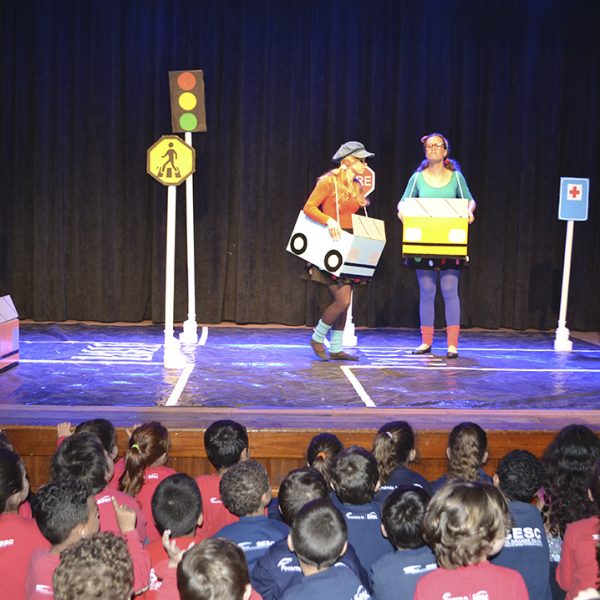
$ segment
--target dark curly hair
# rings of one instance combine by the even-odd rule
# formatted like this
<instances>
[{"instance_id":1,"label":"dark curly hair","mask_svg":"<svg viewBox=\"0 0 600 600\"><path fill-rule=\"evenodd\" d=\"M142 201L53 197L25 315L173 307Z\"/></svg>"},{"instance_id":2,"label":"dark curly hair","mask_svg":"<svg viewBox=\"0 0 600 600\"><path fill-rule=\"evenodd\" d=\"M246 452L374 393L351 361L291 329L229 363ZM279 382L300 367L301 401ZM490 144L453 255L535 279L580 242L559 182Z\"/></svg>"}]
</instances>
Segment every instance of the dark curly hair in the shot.
<instances>
[{"instance_id":1,"label":"dark curly hair","mask_svg":"<svg viewBox=\"0 0 600 600\"><path fill-rule=\"evenodd\" d=\"M593 516L597 513L596 505L587 496L589 478L595 463L600 457L600 441L595 433L588 426L573 424L562 429L545 450L542 460L544 471L542 483L544 505L542 512L547 530L552 535L563 536L567 525L575 521Z\"/></svg>"},{"instance_id":2,"label":"dark curly hair","mask_svg":"<svg viewBox=\"0 0 600 600\"><path fill-rule=\"evenodd\" d=\"M531 452L524 450L513 450L505 455L499 462L496 471L499 481L499 486L502 491L509 499L529 503L540 489L542 478L542 466L540 461Z\"/></svg>"}]
</instances>

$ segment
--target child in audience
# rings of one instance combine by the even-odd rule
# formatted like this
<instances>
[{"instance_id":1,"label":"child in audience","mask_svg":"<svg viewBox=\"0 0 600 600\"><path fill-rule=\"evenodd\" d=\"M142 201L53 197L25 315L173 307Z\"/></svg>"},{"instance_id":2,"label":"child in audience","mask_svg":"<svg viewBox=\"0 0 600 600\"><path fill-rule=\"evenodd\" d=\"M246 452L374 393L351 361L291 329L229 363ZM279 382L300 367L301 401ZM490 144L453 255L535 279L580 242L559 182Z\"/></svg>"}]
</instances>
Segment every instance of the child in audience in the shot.
<instances>
[{"instance_id":1,"label":"child in audience","mask_svg":"<svg viewBox=\"0 0 600 600\"><path fill-rule=\"evenodd\" d=\"M276 520L269 519L265 514L265 509L271 499L271 489L267 473L263 465L253 460L238 462L228 469L221 478L220 493L223 504L231 513L239 517L239 521L225 526L216 535L233 541L238 544L245 554L250 571L256 562L268 549L274 542L287 536L290 527Z\"/></svg>"},{"instance_id":2,"label":"child in audience","mask_svg":"<svg viewBox=\"0 0 600 600\"><path fill-rule=\"evenodd\" d=\"M572 600L580 592L598 585L598 574L597 551L600 528L600 461L597 461L592 471L589 482L589 495L595 504L597 512L594 516L576 521L567 525L563 541L561 558L556 573L556 579L561 588L566 591L566 600Z\"/></svg>"},{"instance_id":3,"label":"child in audience","mask_svg":"<svg viewBox=\"0 0 600 600\"><path fill-rule=\"evenodd\" d=\"M373 454L377 462L379 471L380 488L376 496L376 501L382 503L393 490L400 486L418 486L429 492L430 486L426 479L418 473L410 469L408 465L415 460L416 454L414 433L411 426L405 421L393 421L385 424L380 428L373 444Z\"/></svg>"},{"instance_id":4,"label":"child in audience","mask_svg":"<svg viewBox=\"0 0 600 600\"><path fill-rule=\"evenodd\" d=\"M154 571L157 564L169 558L162 541L162 534L168 530L173 540L179 548L187 548L192 543L196 544L205 539L204 535L198 527L202 524L202 499L195 479L186 474L178 473L168 477L159 484L152 498L152 511L155 524L161 536L160 540L150 543L146 548L150 556L152 565L150 590L146 592L144 599L149 600L155 597L155 592L162 586Z\"/></svg>"},{"instance_id":5,"label":"child in audience","mask_svg":"<svg viewBox=\"0 0 600 600\"><path fill-rule=\"evenodd\" d=\"M204 540L182 552L175 542L169 539L168 532L164 533L163 540L170 559L159 564L158 569L163 580L163 585L157 593L157 600L263 600L251 587L245 555L234 542L221 538L212 538Z\"/></svg>"},{"instance_id":6,"label":"child in audience","mask_svg":"<svg viewBox=\"0 0 600 600\"><path fill-rule=\"evenodd\" d=\"M51 549L38 551L31 558L26 581L26 597L30 600L47 597L53 594L52 576L60 561L60 552L87 535L93 535L99 531L99 517L96 502L89 486L85 482L69 479L65 479L59 482L47 484L38 491L34 506L34 513L37 524L41 532L51 545Z\"/></svg>"},{"instance_id":7,"label":"child in audience","mask_svg":"<svg viewBox=\"0 0 600 600\"><path fill-rule=\"evenodd\" d=\"M5 447L0 447L0 598L15 600L25 600L25 580L29 563L33 553L38 550L47 550L50 546L49 542L43 537L33 519L18 514L19 507L28 494L29 490L29 484L24 465L20 457Z\"/></svg>"},{"instance_id":8,"label":"child in audience","mask_svg":"<svg viewBox=\"0 0 600 600\"><path fill-rule=\"evenodd\" d=\"M487 444L487 436L484 430L476 423L468 422L462 422L453 428L449 436L448 446L446 450L448 461L447 474L431 483L431 492L435 492L447 482L452 480L477 481L492 484L492 479L481 469L488 457Z\"/></svg>"},{"instance_id":9,"label":"child in audience","mask_svg":"<svg viewBox=\"0 0 600 600\"><path fill-rule=\"evenodd\" d=\"M35 519L41 532L53 547L49 550L38 551L32 556L26 580L26 593L29 600L45 599L53 594L52 576L60 561L60 553L82 538L98 533L99 529L99 512L93 492L86 481L65 478L42 487L37 493L34 508ZM119 534L125 538L132 561L134 572L134 590L139 591L147 587L150 567L149 555L143 549L135 528L136 513L125 505L119 505L113 497L111 501L119 528Z\"/></svg>"},{"instance_id":10,"label":"child in audience","mask_svg":"<svg viewBox=\"0 0 600 600\"><path fill-rule=\"evenodd\" d=\"M331 486L331 469L336 458L343 449L342 443L336 435L327 432L323 432L314 436L310 442L307 451L307 462L308 466L313 468L323 475L329 486Z\"/></svg>"},{"instance_id":11,"label":"child in audience","mask_svg":"<svg viewBox=\"0 0 600 600\"><path fill-rule=\"evenodd\" d=\"M589 477L595 463L600 457L600 441L594 431L584 425L572 424L562 429L548 446L542 458L543 472L542 488L539 495L539 505L541 509L550 548L551 572L555 569L561 554L562 537L569 523L594 516L597 509L588 496Z\"/></svg>"},{"instance_id":12,"label":"child in audience","mask_svg":"<svg viewBox=\"0 0 600 600\"><path fill-rule=\"evenodd\" d=\"M204 522L202 528L202 534L206 537L212 536L224 526L238 521L238 517L232 514L223 506L219 489L221 478L230 467L237 463L248 459L248 435L245 426L231 420L219 420L212 423L205 431L204 440L205 449L209 460L216 470L216 474L199 475L196 479L203 501Z\"/></svg>"},{"instance_id":13,"label":"child in audience","mask_svg":"<svg viewBox=\"0 0 600 600\"><path fill-rule=\"evenodd\" d=\"M254 589L261 594L264 600L275 600L280 599L286 589L302 580L302 571L296 555L289 548L285 537L272 545L257 561L251 573L251 578ZM291 527L298 512L305 504L312 500L329 498L330 490L325 479L319 472L309 467L305 467L291 471L282 481L279 490L279 506L284 522ZM368 584L368 576L362 567L354 549L350 545L339 561L349 566L364 584Z\"/></svg>"},{"instance_id":14,"label":"child in audience","mask_svg":"<svg viewBox=\"0 0 600 600\"><path fill-rule=\"evenodd\" d=\"M365 600L370 598L368 592L352 570L345 565L338 562L347 548L347 528L343 517L338 509L334 507L329 499L318 499L310 502L300 509L294 521L292 530L288 537L289 548L297 555L304 577L300 582L287 589L283 596L283 600L305 600L311 598L327 598L327 600L339 600L355 599Z\"/></svg>"},{"instance_id":15,"label":"child in audience","mask_svg":"<svg viewBox=\"0 0 600 600\"><path fill-rule=\"evenodd\" d=\"M354 547L364 568L368 570L374 562L387 553L392 552L393 548L389 541L382 535L381 526L380 505L374 502L374 497L379 485L377 462L371 453L363 448L356 446L351 446L340 453L335 461L332 473L332 483L335 494L333 499L334 503L341 511L347 524L348 530L348 540Z\"/></svg>"},{"instance_id":16,"label":"child in audience","mask_svg":"<svg viewBox=\"0 0 600 600\"><path fill-rule=\"evenodd\" d=\"M394 600L398 598L412 598L418 581L423 575L437 567L435 556L423 539L421 530L425 513L430 497L426 490L417 486L400 486L387 497L384 503L382 513L382 531L396 549L394 553L386 554L372 565L370 574L372 593L377 600Z\"/></svg>"},{"instance_id":17,"label":"child in audience","mask_svg":"<svg viewBox=\"0 0 600 600\"><path fill-rule=\"evenodd\" d=\"M500 461L493 479L494 485L500 489L508 500L508 506L512 521L512 528L508 531L504 546L499 554L491 558L491 563L515 569L521 574L526 584L530 598L538 600L551 600L552 596L549 581L549 555L548 544L540 512L531 503L541 487L542 469L540 461L530 452L523 450L513 450L504 456Z\"/></svg>"},{"instance_id":18,"label":"child in audience","mask_svg":"<svg viewBox=\"0 0 600 600\"><path fill-rule=\"evenodd\" d=\"M496 554L504 544L506 533L510 526L510 517L507 504L501 492L491 485L478 482L451 481L442 487L433 497L426 511L423 528L424 538L433 550L440 568L425 575L417 582L414 600L430 600L434 598L484 598L488 600L527 600L529 596L523 579L517 571L489 563L486 557Z\"/></svg>"},{"instance_id":19,"label":"child in audience","mask_svg":"<svg viewBox=\"0 0 600 600\"><path fill-rule=\"evenodd\" d=\"M22 499L17 511L20 516L32 519L32 513L30 501L31 499L31 493L29 489L29 483L27 480L28 487L28 491L24 498ZM9 438L4 431L0 430L0 447L14 452L14 448Z\"/></svg>"},{"instance_id":20,"label":"child in audience","mask_svg":"<svg viewBox=\"0 0 600 600\"><path fill-rule=\"evenodd\" d=\"M70 422L65 422L57 424L57 432L58 438L56 447L60 446L66 437L70 437L74 433L87 432L95 434L98 437L110 458L115 461L118 455L118 448L116 430L113 424L108 420L101 418L97 418L81 422L75 427L74 431Z\"/></svg>"},{"instance_id":21,"label":"child in audience","mask_svg":"<svg viewBox=\"0 0 600 600\"><path fill-rule=\"evenodd\" d=\"M169 443L169 432L161 423L153 421L141 425L135 428L131 435L124 459L124 472L119 478L119 489L131 496L136 498L146 519L146 539L148 543L161 540L161 535L155 526L152 514L151 503L154 492L161 481L177 472L173 469L167 466Z\"/></svg>"},{"instance_id":22,"label":"child in audience","mask_svg":"<svg viewBox=\"0 0 600 600\"><path fill-rule=\"evenodd\" d=\"M100 530L119 534L120 530L111 501L111 497L115 498L118 504L123 504L134 510L136 517L136 528L140 541L144 542L146 534L146 519L135 499L121 491L107 489L107 482L111 479L113 472L113 463L97 436L88 432L81 432L66 438L54 454L51 463L51 480L57 481L67 478L72 478L86 482L91 489L95 496L100 516Z\"/></svg>"},{"instance_id":23,"label":"child in audience","mask_svg":"<svg viewBox=\"0 0 600 600\"><path fill-rule=\"evenodd\" d=\"M133 567L127 546L124 540L109 532L102 532L80 540L60 553L60 562L53 575L54 595L55 600L76 600L92 598L98 600L130 600L133 590Z\"/></svg>"}]
</instances>

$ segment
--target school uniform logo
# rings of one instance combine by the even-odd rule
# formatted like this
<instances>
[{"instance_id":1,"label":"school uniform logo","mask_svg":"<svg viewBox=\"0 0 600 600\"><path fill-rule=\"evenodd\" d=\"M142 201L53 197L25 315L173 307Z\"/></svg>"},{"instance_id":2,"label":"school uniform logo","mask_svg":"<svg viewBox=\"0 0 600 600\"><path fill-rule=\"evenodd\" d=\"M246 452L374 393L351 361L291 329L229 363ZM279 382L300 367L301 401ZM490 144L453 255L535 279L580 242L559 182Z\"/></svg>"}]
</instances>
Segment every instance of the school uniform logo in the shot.
<instances>
[{"instance_id":1,"label":"school uniform logo","mask_svg":"<svg viewBox=\"0 0 600 600\"><path fill-rule=\"evenodd\" d=\"M285 558L281 558L277 565L281 572L301 572L301 567L298 565L293 565L293 558L289 557Z\"/></svg>"},{"instance_id":2,"label":"school uniform logo","mask_svg":"<svg viewBox=\"0 0 600 600\"><path fill-rule=\"evenodd\" d=\"M542 533L539 528L527 527L522 528L518 527L514 527L507 534L505 542L505 547L509 548L522 547L542 547Z\"/></svg>"}]
</instances>

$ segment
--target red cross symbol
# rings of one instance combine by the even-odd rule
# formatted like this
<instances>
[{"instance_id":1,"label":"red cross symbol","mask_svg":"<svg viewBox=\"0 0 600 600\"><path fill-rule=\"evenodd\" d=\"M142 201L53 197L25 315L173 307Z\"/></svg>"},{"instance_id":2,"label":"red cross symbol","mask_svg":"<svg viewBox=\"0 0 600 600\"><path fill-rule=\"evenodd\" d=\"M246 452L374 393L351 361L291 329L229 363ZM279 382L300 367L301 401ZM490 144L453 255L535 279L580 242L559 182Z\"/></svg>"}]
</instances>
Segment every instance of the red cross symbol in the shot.
<instances>
[{"instance_id":1,"label":"red cross symbol","mask_svg":"<svg viewBox=\"0 0 600 600\"><path fill-rule=\"evenodd\" d=\"M581 193L581 191L580 186L574 185L569 189L568 193L571 197L573 199L577 199L577 198Z\"/></svg>"}]
</instances>

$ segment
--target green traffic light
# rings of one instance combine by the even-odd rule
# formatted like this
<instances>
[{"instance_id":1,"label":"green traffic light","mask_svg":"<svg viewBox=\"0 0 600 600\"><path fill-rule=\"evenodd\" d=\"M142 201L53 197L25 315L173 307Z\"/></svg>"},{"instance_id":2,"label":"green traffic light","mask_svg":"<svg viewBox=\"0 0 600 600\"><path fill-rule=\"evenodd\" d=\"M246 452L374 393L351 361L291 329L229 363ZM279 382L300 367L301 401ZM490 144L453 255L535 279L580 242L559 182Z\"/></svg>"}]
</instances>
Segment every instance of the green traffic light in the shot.
<instances>
[{"instance_id":1,"label":"green traffic light","mask_svg":"<svg viewBox=\"0 0 600 600\"><path fill-rule=\"evenodd\" d=\"M187 112L182 114L179 119L179 123L182 130L187 131L192 131L196 129L198 123L196 115L192 113Z\"/></svg>"}]
</instances>

